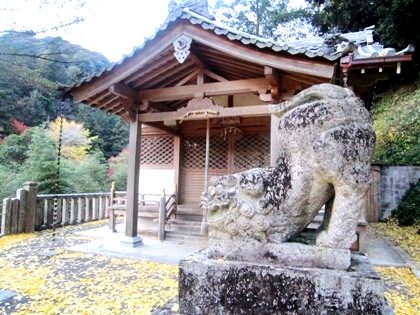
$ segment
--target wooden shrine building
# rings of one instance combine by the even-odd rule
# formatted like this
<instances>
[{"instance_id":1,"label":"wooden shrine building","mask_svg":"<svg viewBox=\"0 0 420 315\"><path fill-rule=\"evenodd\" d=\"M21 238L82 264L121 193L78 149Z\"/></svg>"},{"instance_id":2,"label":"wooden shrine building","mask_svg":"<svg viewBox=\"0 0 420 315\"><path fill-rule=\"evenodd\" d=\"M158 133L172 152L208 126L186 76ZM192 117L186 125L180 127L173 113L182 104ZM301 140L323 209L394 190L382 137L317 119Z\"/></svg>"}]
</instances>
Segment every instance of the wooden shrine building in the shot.
<instances>
[{"instance_id":1,"label":"wooden shrine building","mask_svg":"<svg viewBox=\"0 0 420 315\"><path fill-rule=\"evenodd\" d=\"M206 158L206 134L209 129L210 151L207 165L208 176L232 173L255 167L270 166L271 146L275 138L271 133L272 120L268 110L268 105L286 100L303 90L315 84L330 83L352 87L368 106L371 101L372 87L376 81L386 79L390 73L401 72L406 62L411 60L411 46L406 51L381 56L380 49L376 54L369 50L371 30L308 40L280 43L247 34L222 25L198 12L186 8L172 13L156 33L121 61L103 72L71 88L69 92L75 102L82 103L121 116L130 123L128 188L127 195L126 236L133 239L132 244L136 243L137 232L138 192L152 181L158 179L160 187L177 187L179 207L201 213L199 205L201 195L204 190Z\"/></svg>"}]
</instances>

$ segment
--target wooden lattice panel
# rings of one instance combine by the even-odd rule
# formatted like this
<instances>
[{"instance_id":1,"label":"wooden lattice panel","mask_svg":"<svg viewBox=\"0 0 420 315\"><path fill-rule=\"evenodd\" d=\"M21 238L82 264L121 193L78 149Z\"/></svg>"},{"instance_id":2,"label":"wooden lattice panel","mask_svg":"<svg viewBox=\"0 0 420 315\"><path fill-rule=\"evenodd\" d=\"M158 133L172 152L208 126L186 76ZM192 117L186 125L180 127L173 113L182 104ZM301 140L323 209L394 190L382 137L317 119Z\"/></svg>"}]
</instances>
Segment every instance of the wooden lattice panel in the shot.
<instances>
[{"instance_id":1,"label":"wooden lattice panel","mask_svg":"<svg viewBox=\"0 0 420 315\"><path fill-rule=\"evenodd\" d=\"M182 168L200 168L204 169L205 165L206 137L196 136L189 136L184 139L182 147L183 152L182 155ZM228 143L218 136L211 136L210 141L209 168L214 169L227 169L227 159Z\"/></svg>"},{"instance_id":2,"label":"wooden lattice panel","mask_svg":"<svg viewBox=\"0 0 420 315\"><path fill-rule=\"evenodd\" d=\"M146 165L173 165L174 140L172 136L143 136L141 144L141 164Z\"/></svg>"},{"instance_id":3,"label":"wooden lattice panel","mask_svg":"<svg viewBox=\"0 0 420 315\"><path fill-rule=\"evenodd\" d=\"M237 172L253 168L260 167L264 167L269 166L270 162L270 135L249 134L245 134L240 138L235 141L234 166L234 172Z\"/></svg>"}]
</instances>

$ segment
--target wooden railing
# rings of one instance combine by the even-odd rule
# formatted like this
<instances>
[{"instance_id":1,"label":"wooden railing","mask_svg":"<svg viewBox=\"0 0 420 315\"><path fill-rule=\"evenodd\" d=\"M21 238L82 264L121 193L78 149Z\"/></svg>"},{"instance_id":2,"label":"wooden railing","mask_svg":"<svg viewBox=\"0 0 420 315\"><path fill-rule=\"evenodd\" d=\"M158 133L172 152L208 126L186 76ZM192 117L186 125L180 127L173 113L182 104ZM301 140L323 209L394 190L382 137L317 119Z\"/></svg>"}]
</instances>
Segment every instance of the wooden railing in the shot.
<instances>
[{"instance_id":1,"label":"wooden railing","mask_svg":"<svg viewBox=\"0 0 420 315\"><path fill-rule=\"evenodd\" d=\"M114 184L110 192L87 193L71 194L37 194L37 184L33 182L26 182L22 188L17 190L15 198L5 198L0 209L0 236L5 235L29 232L67 225L77 224L109 218L115 229L115 214L125 214L127 191L116 191ZM160 194L139 194L139 216L152 217L158 218L161 199ZM165 209L164 224L168 221L170 217L176 215L177 204L176 199L176 194L171 194L164 202ZM120 210L118 213L113 210Z\"/></svg>"},{"instance_id":2,"label":"wooden railing","mask_svg":"<svg viewBox=\"0 0 420 315\"><path fill-rule=\"evenodd\" d=\"M165 230L165 225L172 216L176 217L177 205L177 195L176 193L166 196L164 189L161 195L155 194L139 194L139 200L138 217L148 217L157 215L159 224L158 234L160 240L164 240ZM110 204L108 208L109 218L109 228L114 232L116 232L116 217L119 215L125 215L127 196L126 192L120 191L116 191L114 186L113 186L110 193Z\"/></svg>"},{"instance_id":3,"label":"wooden railing","mask_svg":"<svg viewBox=\"0 0 420 315\"><path fill-rule=\"evenodd\" d=\"M55 227L67 225L76 224L108 218L108 207L110 200L110 192L50 195L52 194L37 194L37 184L32 182L27 182L22 189L18 189L15 198L4 198L0 213L0 235L7 235L46 229Z\"/></svg>"},{"instance_id":4,"label":"wooden railing","mask_svg":"<svg viewBox=\"0 0 420 315\"><path fill-rule=\"evenodd\" d=\"M170 195L166 202L166 207L165 205L166 212L165 219L165 223L167 223L169 219L173 216L175 216L176 219L177 203L177 195L176 193L172 193L174 194Z\"/></svg>"},{"instance_id":5,"label":"wooden railing","mask_svg":"<svg viewBox=\"0 0 420 315\"><path fill-rule=\"evenodd\" d=\"M94 221L108 218L108 206L110 198L110 193L101 192L99 193L63 194L53 195L37 195L37 206L35 228L37 230L51 228L54 223L56 226L61 226L75 224L79 224L85 222ZM57 200L56 219L54 222L54 205L55 199Z\"/></svg>"}]
</instances>

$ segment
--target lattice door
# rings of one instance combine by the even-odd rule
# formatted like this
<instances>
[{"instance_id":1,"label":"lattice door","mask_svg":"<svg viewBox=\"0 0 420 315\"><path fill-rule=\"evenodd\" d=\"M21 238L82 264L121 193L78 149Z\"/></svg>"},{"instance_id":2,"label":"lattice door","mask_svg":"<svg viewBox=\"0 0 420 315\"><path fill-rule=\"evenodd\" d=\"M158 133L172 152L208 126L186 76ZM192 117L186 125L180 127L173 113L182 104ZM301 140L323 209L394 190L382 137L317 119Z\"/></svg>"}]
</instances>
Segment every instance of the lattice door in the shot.
<instances>
[{"instance_id":1,"label":"lattice door","mask_svg":"<svg viewBox=\"0 0 420 315\"><path fill-rule=\"evenodd\" d=\"M174 155L174 140L173 136L143 136L141 144L141 165L149 167L164 168L164 167L173 168Z\"/></svg>"},{"instance_id":2,"label":"lattice door","mask_svg":"<svg viewBox=\"0 0 420 315\"><path fill-rule=\"evenodd\" d=\"M206 139L205 137L194 136L190 136L185 138L183 142L182 153L182 168L202 169L204 174L205 161ZM219 136L212 136L210 140L209 169L227 169L227 150L228 146L226 142Z\"/></svg>"},{"instance_id":3,"label":"lattice door","mask_svg":"<svg viewBox=\"0 0 420 315\"><path fill-rule=\"evenodd\" d=\"M253 168L261 167L265 167L270 165L270 135L250 134L245 134L240 138L234 139L233 162L233 172L238 172Z\"/></svg>"},{"instance_id":4,"label":"lattice door","mask_svg":"<svg viewBox=\"0 0 420 315\"><path fill-rule=\"evenodd\" d=\"M201 194L204 190L205 146L206 138L198 136L189 136L184 138L182 145L181 165L180 174L179 200L181 204L185 204L192 205L198 212ZM209 177L223 175L227 173L228 159L228 145L220 136L211 136L210 141L209 168L208 173Z\"/></svg>"},{"instance_id":5,"label":"lattice door","mask_svg":"<svg viewBox=\"0 0 420 315\"><path fill-rule=\"evenodd\" d=\"M248 134L244 134L239 138L233 134L227 137L212 136L210 140L209 173L209 177L214 176L218 176L241 171L256 167L262 167L269 166L270 162L270 135ZM182 157L180 183L180 202L186 204L193 204L198 206L201 195L204 189L205 146L205 137L192 136L184 138L182 149Z\"/></svg>"}]
</instances>

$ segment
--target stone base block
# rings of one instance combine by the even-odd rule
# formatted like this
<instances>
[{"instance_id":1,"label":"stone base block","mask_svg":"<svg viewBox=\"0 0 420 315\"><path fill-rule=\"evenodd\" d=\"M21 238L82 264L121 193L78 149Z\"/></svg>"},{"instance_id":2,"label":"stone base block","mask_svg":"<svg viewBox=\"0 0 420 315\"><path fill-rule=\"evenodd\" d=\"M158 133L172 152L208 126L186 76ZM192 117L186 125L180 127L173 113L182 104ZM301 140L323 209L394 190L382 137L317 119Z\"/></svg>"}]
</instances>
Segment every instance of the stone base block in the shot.
<instances>
[{"instance_id":1,"label":"stone base block","mask_svg":"<svg viewBox=\"0 0 420 315\"><path fill-rule=\"evenodd\" d=\"M129 247L137 247L141 245L143 245L142 240L142 238L138 236L134 237L126 237L120 241L120 243L122 246Z\"/></svg>"},{"instance_id":2,"label":"stone base block","mask_svg":"<svg viewBox=\"0 0 420 315\"><path fill-rule=\"evenodd\" d=\"M352 263L349 271L317 268L303 268L281 267L276 265L209 259L203 252L192 256L180 262L179 299L181 314L280 314L284 315L293 314L392 314L384 299L383 292L383 283L365 256L359 255L352 255Z\"/></svg>"},{"instance_id":3,"label":"stone base block","mask_svg":"<svg viewBox=\"0 0 420 315\"><path fill-rule=\"evenodd\" d=\"M269 244L262 245L257 242L250 242L244 243L238 246L229 242L217 242L216 244L210 239L208 253L208 257L213 259L224 258L232 260L245 261L284 266L299 267L312 267L336 269L340 269L345 270L349 268L351 263L351 251L348 249L344 249L321 247L297 243L291 243Z\"/></svg>"}]
</instances>

